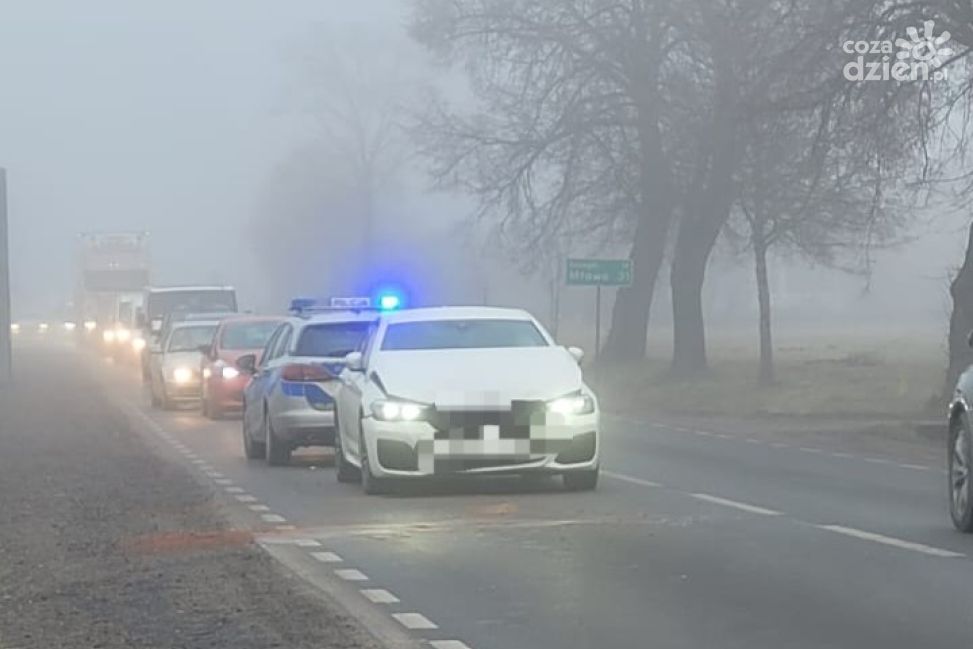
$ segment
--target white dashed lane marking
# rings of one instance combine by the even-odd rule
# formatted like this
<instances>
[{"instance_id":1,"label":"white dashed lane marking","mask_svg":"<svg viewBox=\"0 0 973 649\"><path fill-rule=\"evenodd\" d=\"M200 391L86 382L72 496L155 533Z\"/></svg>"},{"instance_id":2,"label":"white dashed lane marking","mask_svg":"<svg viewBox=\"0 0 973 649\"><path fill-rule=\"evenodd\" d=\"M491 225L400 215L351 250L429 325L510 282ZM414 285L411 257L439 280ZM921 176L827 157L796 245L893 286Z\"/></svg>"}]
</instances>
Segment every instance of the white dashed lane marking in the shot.
<instances>
[{"instance_id":1,"label":"white dashed lane marking","mask_svg":"<svg viewBox=\"0 0 973 649\"><path fill-rule=\"evenodd\" d=\"M457 640L434 640L429 642L430 646L434 649L470 649L470 647L461 641Z\"/></svg>"},{"instance_id":2,"label":"white dashed lane marking","mask_svg":"<svg viewBox=\"0 0 973 649\"><path fill-rule=\"evenodd\" d=\"M910 550L932 556L947 558L965 557L964 554L923 544L886 536L853 528L837 525L816 525L815 527L847 536L877 543L906 550Z\"/></svg>"},{"instance_id":3,"label":"white dashed lane marking","mask_svg":"<svg viewBox=\"0 0 973 649\"><path fill-rule=\"evenodd\" d=\"M270 507L266 505L262 504L255 504L247 506L251 511L260 512L265 512L270 511Z\"/></svg>"},{"instance_id":4,"label":"white dashed lane marking","mask_svg":"<svg viewBox=\"0 0 973 649\"><path fill-rule=\"evenodd\" d=\"M338 569L334 571L337 576L347 581L365 581L369 578L363 573L356 569Z\"/></svg>"},{"instance_id":5,"label":"white dashed lane marking","mask_svg":"<svg viewBox=\"0 0 973 649\"><path fill-rule=\"evenodd\" d=\"M437 629L438 626L420 613L393 613L392 616L394 618L407 628L412 630L429 629Z\"/></svg>"},{"instance_id":6,"label":"white dashed lane marking","mask_svg":"<svg viewBox=\"0 0 973 649\"><path fill-rule=\"evenodd\" d=\"M372 602L378 604L384 604L397 603L401 600L386 589L362 589L361 592L364 596Z\"/></svg>"},{"instance_id":7,"label":"white dashed lane marking","mask_svg":"<svg viewBox=\"0 0 973 649\"><path fill-rule=\"evenodd\" d=\"M244 489L242 487L234 486L228 486L224 489L227 493L236 494L240 494L244 493Z\"/></svg>"},{"instance_id":8,"label":"white dashed lane marking","mask_svg":"<svg viewBox=\"0 0 973 649\"><path fill-rule=\"evenodd\" d=\"M243 503L252 503L257 502L258 499L254 496L249 494L239 494L234 497L240 502Z\"/></svg>"},{"instance_id":9,"label":"white dashed lane marking","mask_svg":"<svg viewBox=\"0 0 973 649\"><path fill-rule=\"evenodd\" d=\"M699 500L718 505L736 509L750 513L761 515L774 516L780 516L781 512L753 505L706 494L702 493L692 493L691 496Z\"/></svg>"},{"instance_id":10,"label":"white dashed lane marking","mask_svg":"<svg viewBox=\"0 0 973 649\"><path fill-rule=\"evenodd\" d=\"M295 539L294 542L296 546L303 547L320 547L321 543L319 541L312 539Z\"/></svg>"},{"instance_id":11,"label":"white dashed lane marking","mask_svg":"<svg viewBox=\"0 0 973 649\"><path fill-rule=\"evenodd\" d=\"M344 561L340 556L335 553L326 551L321 551L319 552L312 552L311 555L312 557L321 562L328 563L336 563Z\"/></svg>"},{"instance_id":12,"label":"white dashed lane marking","mask_svg":"<svg viewBox=\"0 0 973 649\"><path fill-rule=\"evenodd\" d=\"M275 523L282 523L286 522L286 518L282 516L275 514L262 514L261 518L264 522Z\"/></svg>"},{"instance_id":13,"label":"white dashed lane marking","mask_svg":"<svg viewBox=\"0 0 973 649\"><path fill-rule=\"evenodd\" d=\"M609 471L602 469L600 473L604 476L621 481L642 486L655 488L663 486L661 484L648 480L646 480L635 477Z\"/></svg>"}]
</instances>

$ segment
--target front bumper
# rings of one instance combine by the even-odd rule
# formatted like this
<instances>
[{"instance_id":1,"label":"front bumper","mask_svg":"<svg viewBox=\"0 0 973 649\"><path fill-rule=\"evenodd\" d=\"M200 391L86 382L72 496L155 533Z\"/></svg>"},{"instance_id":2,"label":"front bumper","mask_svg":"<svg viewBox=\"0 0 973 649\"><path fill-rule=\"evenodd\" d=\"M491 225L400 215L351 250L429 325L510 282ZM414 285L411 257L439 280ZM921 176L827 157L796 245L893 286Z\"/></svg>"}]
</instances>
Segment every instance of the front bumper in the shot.
<instances>
[{"instance_id":1,"label":"front bumper","mask_svg":"<svg viewBox=\"0 0 973 649\"><path fill-rule=\"evenodd\" d=\"M178 383L168 378L165 382L165 394L170 400L177 401L187 401L198 400L201 396L201 392L202 386L199 380Z\"/></svg>"},{"instance_id":2,"label":"front bumper","mask_svg":"<svg viewBox=\"0 0 973 649\"><path fill-rule=\"evenodd\" d=\"M372 474L377 477L416 478L443 475L472 474L511 474L544 473L560 474L578 471L589 471L598 467L600 448L598 412L586 415L548 415L545 423L530 426L528 434L513 438L496 426L484 425L475 433L438 429L428 422L384 422L371 417L364 418L362 424Z\"/></svg>"},{"instance_id":3,"label":"front bumper","mask_svg":"<svg viewBox=\"0 0 973 649\"><path fill-rule=\"evenodd\" d=\"M243 405L243 397L244 389L249 379L248 377L240 376L232 379L209 378L206 387L208 399L222 409L242 409Z\"/></svg>"}]
</instances>

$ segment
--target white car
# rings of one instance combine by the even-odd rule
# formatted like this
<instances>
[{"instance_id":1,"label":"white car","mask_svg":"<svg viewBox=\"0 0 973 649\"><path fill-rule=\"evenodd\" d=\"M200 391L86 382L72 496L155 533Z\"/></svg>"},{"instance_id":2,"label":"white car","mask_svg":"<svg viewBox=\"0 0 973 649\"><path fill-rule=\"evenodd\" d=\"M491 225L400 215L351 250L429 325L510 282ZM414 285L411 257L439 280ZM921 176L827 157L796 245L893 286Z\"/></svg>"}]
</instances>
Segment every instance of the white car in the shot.
<instances>
[{"instance_id":1,"label":"white car","mask_svg":"<svg viewBox=\"0 0 973 649\"><path fill-rule=\"evenodd\" d=\"M599 413L597 399L581 377L581 349L558 346L541 324L528 313L518 309L473 307L445 307L407 310L383 314L360 350L347 355L337 395L335 461L339 482L361 479L365 493L380 493L394 481L442 475L526 474L531 473L562 474L567 489L595 489L599 470Z\"/></svg>"},{"instance_id":2,"label":"white car","mask_svg":"<svg viewBox=\"0 0 973 649\"><path fill-rule=\"evenodd\" d=\"M169 330L164 338L150 349L149 374L149 388L152 405L170 410L180 403L198 401L201 395L201 383L200 365L203 357L201 349L211 346L214 334L219 324L219 320L192 320L178 323Z\"/></svg>"}]
</instances>

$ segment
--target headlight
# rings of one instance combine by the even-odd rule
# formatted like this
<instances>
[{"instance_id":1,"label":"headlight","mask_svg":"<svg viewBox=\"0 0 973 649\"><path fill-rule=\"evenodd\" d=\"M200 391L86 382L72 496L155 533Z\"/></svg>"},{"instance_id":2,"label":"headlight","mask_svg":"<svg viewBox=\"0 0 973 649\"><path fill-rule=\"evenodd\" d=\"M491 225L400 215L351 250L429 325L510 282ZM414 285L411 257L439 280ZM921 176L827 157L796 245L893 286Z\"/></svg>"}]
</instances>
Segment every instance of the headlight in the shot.
<instances>
[{"instance_id":1,"label":"headlight","mask_svg":"<svg viewBox=\"0 0 973 649\"><path fill-rule=\"evenodd\" d=\"M66 331L74 331L76 328L76 323L71 321L66 321L68 322L64 322L64 327Z\"/></svg>"},{"instance_id":2,"label":"headlight","mask_svg":"<svg viewBox=\"0 0 973 649\"><path fill-rule=\"evenodd\" d=\"M10 325L11 331L13 334L19 333L20 329L21 328L19 323L13 323Z\"/></svg>"},{"instance_id":3,"label":"headlight","mask_svg":"<svg viewBox=\"0 0 973 649\"><path fill-rule=\"evenodd\" d=\"M572 415L589 414L594 412L594 401L590 396L581 394L576 394L555 399L547 402L547 411L551 413L566 415Z\"/></svg>"},{"instance_id":4,"label":"headlight","mask_svg":"<svg viewBox=\"0 0 973 649\"><path fill-rule=\"evenodd\" d=\"M85 330L89 332L93 331L97 327L97 323L95 321L91 320L86 320L83 325Z\"/></svg>"},{"instance_id":5,"label":"headlight","mask_svg":"<svg viewBox=\"0 0 973 649\"><path fill-rule=\"evenodd\" d=\"M123 328L118 328L115 332L115 339L120 342L128 342L131 338L131 331L127 329Z\"/></svg>"},{"instance_id":6,"label":"headlight","mask_svg":"<svg viewBox=\"0 0 973 649\"><path fill-rule=\"evenodd\" d=\"M172 372L172 378L175 383L180 384L188 383L192 380L193 374L192 370L187 367L177 367Z\"/></svg>"},{"instance_id":7,"label":"headlight","mask_svg":"<svg viewBox=\"0 0 973 649\"><path fill-rule=\"evenodd\" d=\"M206 380L210 379L212 375L212 370L208 367L204 367L201 373L204 380Z\"/></svg>"},{"instance_id":8,"label":"headlight","mask_svg":"<svg viewBox=\"0 0 973 649\"><path fill-rule=\"evenodd\" d=\"M113 343L116 338L116 334L114 330L108 329L103 331L102 335L104 342L109 343Z\"/></svg>"},{"instance_id":9,"label":"headlight","mask_svg":"<svg viewBox=\"0 0 973 649\"><path fill-rule=\"evenodd\" d=\"M145 348L147 343L145 339L139 336L132 339L132 344L133 350L137 353L139 353Z\"/></svg>"},{"instance_id":10,"label":"headlight","mask_svg":"<svg viewBox=\"0 0 973 649\"><path fill-rule=\"evenodd\" d=\"M224 366L221 371L221 375L224 380L230 380L234 379L238 377L240 373L235 367L229 366Z\"/></svg>"},{"instance_id":11,"label":"headlight","mask_svg":"<svg viewBox=\"0 0 973 649\"><path fill-rule=\"evenodd\" d=\"M43 333L47 331L49 327L50 326L46 323L40 323L38 327L38 330Z\"/></svg>"},{"instance_id":12,"label":"headlight","mask_svg":"<svg viewBox=\"0 0 973 649\"><path fill-rule=\"evenodd\" d=\"M371 410L375 418L381 421L415 421L425 419L428 413L428 407L423 405L409 402L384 400L379 400L371 404Z\"/></svg>"}]
</instances>

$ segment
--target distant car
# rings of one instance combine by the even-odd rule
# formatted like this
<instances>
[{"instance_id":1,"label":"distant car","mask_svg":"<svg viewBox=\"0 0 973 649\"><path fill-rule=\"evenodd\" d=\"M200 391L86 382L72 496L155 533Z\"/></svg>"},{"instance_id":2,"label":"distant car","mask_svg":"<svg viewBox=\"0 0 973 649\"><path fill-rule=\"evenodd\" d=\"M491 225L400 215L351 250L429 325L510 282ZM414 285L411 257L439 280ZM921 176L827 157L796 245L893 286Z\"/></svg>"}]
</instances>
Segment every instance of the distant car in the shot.
<instances>
[{"instance_id":1,"label":"distant car","mask_svg":"<svg viewBox=\"0 0 973 649\"><path fill-rule=\"evenodd\" d=\"M338 385L336 377L343 367L345 355L359 347L378 315L374 310L335 310L287 318L274 332L261 354L247 354L237 359L237 368L252 376L244 391L242 433L246 456L251 459L265 458L269 465L287 465L294 449L303 446L323 445L330 446L334 443L334 392Z\"/></svg>"},{"instance_id":2,"label":"distant car","mask_svg":"<svg viewBox=\"0 0 973 649\"><path fill-rule=\"evenodd\" d=\"M250 377L237 369L236 362L239 357L250 354L257 355L257 362L270 337L283 320L279 317L249 316L234 316L221 321L214 335L212 347L203 357L201 368L202 385L201 408L204 415L212 419L219 419L228 411L242 411L244 389Z\"/></svg>"},{"instance_id":3,"label":"distant car","mask_svg":"<svg viewBox=\"0 0 973 649\"><path fill-rule=\"evenodd\" d=\"M381 493L395 481L439 475L560 474L569 490L595 489L599 473L599 413L597 399L581 378L581 349L559 347L536 319L522 310L475 307L446 307L408 310L382 315L363 348L348 355L337 395L335 462L339 481L361 480L366 493Z\"/></svg>"},{"instance_id":4,"label":"distant car","mask_svg":"<svg viewBox=\"0 0 973 649\"><path fill-rule=\"evenodd\" d=\"M201 395L201 376L200 367L202 356L202 349L211 347L216 330L220 322L215 320L177 322L162 340L152 346L150 358L149 377L149 387L152 404L169 410L180 403L197 401Z\"/></svg>"},{"instance_id":5,"label":"distant car","mask_svg":"<svg viewBox=\"0 0 973 649\"><path fill-rule=\"evenodd\" d=\"M973 405L973 366L966 369L958 378L949 407L947 464L949 507L952 522L957 529L965 533L973 532L973 491L971 491L971 468L973 464L973 425L971 409ZM969 344L973 348L973 333L970 333Z\"/></svg>"}]
</instances>

